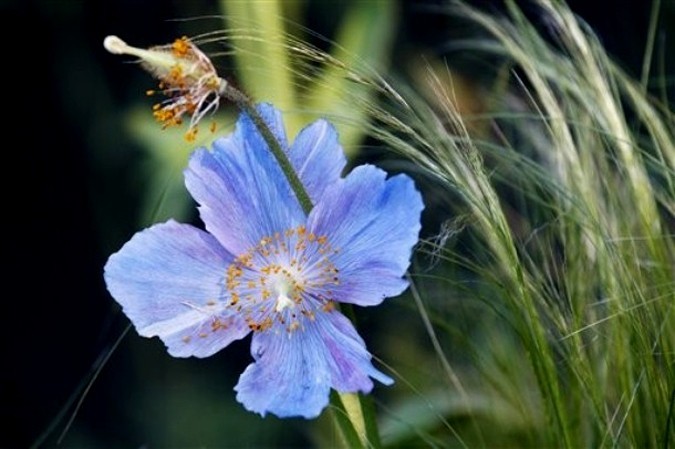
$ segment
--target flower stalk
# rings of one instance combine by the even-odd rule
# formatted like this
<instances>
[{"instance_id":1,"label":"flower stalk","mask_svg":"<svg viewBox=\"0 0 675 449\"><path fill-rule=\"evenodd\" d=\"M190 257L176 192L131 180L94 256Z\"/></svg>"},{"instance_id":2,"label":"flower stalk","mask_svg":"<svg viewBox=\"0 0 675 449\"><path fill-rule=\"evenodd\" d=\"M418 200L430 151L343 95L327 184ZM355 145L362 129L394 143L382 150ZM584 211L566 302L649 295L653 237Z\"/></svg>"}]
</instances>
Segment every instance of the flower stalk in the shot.
<instances>
[{"instance_id":1,"label":"flower stalk","mask_svg":"<svg viewBox=\"0 0 675 449\"><path fill-rule=\"evenodd\" d=\"M234 90L240 98L245 98L245 100L240 102L235 101L238 107L250 117L263 138L267 144L269 149L274 156L288 181L305 214L308 216L313 207L312 201L283 149L275 137L258 112L251 100L229 84L226 90L230 91L230 96ZM227 98L233 98L226 95Z\"/></svg>"},{"instance_id":2,"label":"flower stalk","mask_svg":"<svg viewBox=\"0 0 675 449\"><path fill-rule=\"evenodd\" d=\"M214 113L217 109L221 98L230 101L250 117L274 156L292 188L305 214L309 214L313 206L312 202L283 149L258 112L252 100L241 91L219 76L209 58L186 37L177 39L171 44L152 47L148 49L137 48L129 45L117 36L107 36L104 40L104 46L110 53L129 55L139 58L142 67L160 81L160 89L170 98L153 106L153 115L165 127L180 125L184 114L192 115L186 136L187 141L194 140L198 130L197 126L207 113ZM147 94L154 95L155 91L150 90Z\"/></svg>"}]
</instances>

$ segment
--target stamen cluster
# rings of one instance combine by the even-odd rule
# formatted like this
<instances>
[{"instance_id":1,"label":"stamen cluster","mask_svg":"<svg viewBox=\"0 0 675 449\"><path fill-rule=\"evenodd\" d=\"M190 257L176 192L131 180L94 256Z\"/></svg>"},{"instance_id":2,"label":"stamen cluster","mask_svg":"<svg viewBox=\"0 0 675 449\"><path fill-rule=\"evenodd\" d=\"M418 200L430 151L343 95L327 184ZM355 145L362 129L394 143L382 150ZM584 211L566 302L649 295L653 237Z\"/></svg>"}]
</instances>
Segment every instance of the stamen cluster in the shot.
<instances>
[{"instance_id":1,"label":"stamen cluster","mask_svg":"<svg viewBox=\"0 0 675 449\"><path fill-rule=\"evenodd\" d=\"M143 66L160 80L159 89L168 98L159 103L153 104L153 116L162 124L163 128L182 124L182 118L184 114L191 116L189 127L185 136L188 141L193 141L198 131L197 124L207 113L216 111L219 105L221 80L209 58L185 36L175 40L172 44L153 47L149 51L170 53L176 60L175 64L169 68L153 65L145 61L141 62ZM148 90L147 95L153 95L157 92L153 90Z\"/></svg>"},{"instance_id":2,"label":"stamen cluster","mask_svg":"<svg viewBox=\"0 0 675 449\"><path fill-rule=\"evenodd\" d=\"M302 318L314 320L316 312L331 312L334 307L333 293L330 287L339 285L338 270L329 258L340 251L331 246L326 236L319 236L307 231L304 225L261 238L258 245L236 258L226 271L225 286L230 298L228 306L236 309L237 313L243 313L249 328L254 331L263 331L269 329L277 320L290 333L300 328Z\"/></svg>"},{"instance_id":3,"label":"stamen cluster","mask_svg":"<svg viewBox=\"0 0 675 449\"><path fill-rule=\"evenodd\" d=\"M130 46L116 36L108 36L104 41L105 48L113 54L128 54L138 57L143 68L159 80L158 90L147 90L147 95L154 95L159 92L168 97L153 106L153 114L157 121L165 128L182 124L184 115L190 115L190 123L185 136L188 141L194 141L198 131L197 125L207 114L215 112L219 106L220 98L227 87L227 82L219 77L210 59L185 36L175 40L172 44L151 47L147 50ZM211 127L211 131L215 130L215 122Z\"/></svg>"}]
</instances>

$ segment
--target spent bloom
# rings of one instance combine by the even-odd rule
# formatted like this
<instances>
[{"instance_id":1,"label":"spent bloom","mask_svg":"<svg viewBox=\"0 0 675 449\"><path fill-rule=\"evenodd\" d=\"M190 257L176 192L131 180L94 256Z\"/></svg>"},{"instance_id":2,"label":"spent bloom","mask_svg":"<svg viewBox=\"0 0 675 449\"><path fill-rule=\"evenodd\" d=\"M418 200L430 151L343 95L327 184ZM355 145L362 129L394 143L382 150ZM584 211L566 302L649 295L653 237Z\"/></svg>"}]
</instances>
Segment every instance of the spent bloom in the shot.
<instances>
[{"instance_id":1,"label":"spent bloom","mask_svg":"<svg viewBox=\"0 0 675 449\"><path fill-rule=\"evenodd\" d=\"M138 57L142 66L159 81L159 91L168 98L153 106L153 115L164 128L182 124L184 115L191 116L186 139L193 141L197 133L197 124L206 114L215 112L219 105L220 97L224 94L227 87L227 82L219 77L210 59L186 37L179 38L170 44L155 46L145 49L130 46L117 36L107 36L104 40L104 47L113 54L124 54ZM147 95L155 95L155 90L149 90Z\"/></svg>"},{"instance_id":2,"label":"spent bloom","mask_svg":"<svg viewBox=\"0 0 675 449\"><path fill-rule=\"evenodd\" d=\"M106 285L142 337L160 336L171 355L178 357L207 357L252 332L251 353L254 360L242 374L235 388L238 400L249 410L264 415L316 417L327 404L331 387L340 392L371 392L374 379L389 385L393 380L372 366L370 354L350 321L339 311L338 302L370 307L401 293L409 286L403 276L409 265L411 252L418 238L423 201L412 180L404 174L387 178L385 172L371 165L360 166L341 178L346 161L334 128L326 120L318 120L301 131L292 145L288 145L280 112L265 103L257 109L288 156L314 205L308 216L303 212L287 181L249 115L242 114L232 135L215 140L212 152L202 147L194 152L185 173L186 186L198 205L206 231L170 220L141 231L109 258L105 268Z\"/></svg>"}]
</instances>

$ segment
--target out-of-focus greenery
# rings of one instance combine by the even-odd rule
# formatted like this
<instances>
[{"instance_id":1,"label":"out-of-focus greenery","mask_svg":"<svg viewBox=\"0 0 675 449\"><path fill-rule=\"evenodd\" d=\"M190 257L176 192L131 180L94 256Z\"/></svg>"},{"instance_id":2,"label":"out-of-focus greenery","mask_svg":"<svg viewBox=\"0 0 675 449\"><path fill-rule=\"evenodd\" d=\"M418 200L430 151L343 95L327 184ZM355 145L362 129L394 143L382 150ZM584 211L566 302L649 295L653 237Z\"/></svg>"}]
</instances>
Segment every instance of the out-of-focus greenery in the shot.
<instances>
[{"instance_id":1,"label":"out-of-focus greenery","mask_svg":"<svg viewBox=\"0 0 675 449\"><path fill-rule=\"evenodd\" d=\"M418 375L413 368L400 378L411 382L384 418L385 442L401 448L422 443L443 447L668 447L674 443L673 418L675 383L675 207L675 117L666 99L648 96L645 85L627 75L607 54L595 36L562 2L537 1L537 18L547 24L546 34L513 2L508 1L508 15L500 17L457 3L448 9L486 32L454 46L497 63L482 115L459 115L451 75L430 66L426 81L429 90L420 92L398 85L400 97L392 96L373 116L379 120L370 131L388 147L411 160L410 170L426 180L427 198L434 196L434 215L448 217L438 237L425 241L417 254L433 257L439 264L429 272L419 265L412 272L414 301L430 335L428 352L435 353L435 366ZM418 366L430 366L422 350L417 349ZM399 347L389 350L389 360L399 360ZM666 86L669 80L657 76L657 85Z\"/></svg>"}]
</instances>

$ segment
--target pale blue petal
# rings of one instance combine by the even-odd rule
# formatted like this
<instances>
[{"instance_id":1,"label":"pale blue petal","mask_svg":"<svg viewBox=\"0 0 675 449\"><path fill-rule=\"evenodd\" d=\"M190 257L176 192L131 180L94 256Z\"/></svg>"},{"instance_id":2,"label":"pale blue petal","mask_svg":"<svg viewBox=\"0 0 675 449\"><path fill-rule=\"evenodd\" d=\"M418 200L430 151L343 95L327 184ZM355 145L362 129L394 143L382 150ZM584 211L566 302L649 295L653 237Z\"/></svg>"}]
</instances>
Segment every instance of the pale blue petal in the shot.
<instances>
[{"instance_id":1,"label":"pale blue petal","mask_svg":"<svg viewBox=\"0 0 675 449\"><path fill-rule=\"evenodd\" d=\"M317 120L299 133L290 150L289 157L297 173L314 204L318 202L328 186L339 179L346 164L346 160L343 150L338 141L338 135L333 125L325 120Z\"/></svg>"},{"instance_id":2,"label":"pale blue petal","mask_svg":"<svg viewBox=\"0 0 675 449\"><path fill-rule=\"evenodd\" d=\"M212 236L192 226L180 224L172 220L162 224L158 224L138 233L116 253L110 256L104 270L105 281L112 296L122 305L124 312L132 322L140 335L147 337L159 336L167 346L170 355L181 357L193 356L204 357L211 355L235 340L243 338L250 330L240 317L234 316L225 308L228 299L224 297L223 279L226 267L232 260L232 255L225 251Z\"/></svg>"},{"instance_id":3,"label":"pale blue petal","mask_svg":"<svg viewBox=\"0 0 675 449\"><path fill-rule=\"evenodd\" d=\"M305 320L300 328L291 332L280 326L261 333L254 333L251 350L255 362L248 366L240 378L236 387L237 399L248 410L261 414L272 413L280 417L300 416L313 419L328 405L330 388L343 392L370 392L374 386L370 376L386 384L392 383L391 379L373 367L370 355L365 348L364 343L348 320L337 311L318 313L314 321Z\"/></svg>"},{"instance_id":4,"label":"pale blue petal","mask_svg":"<svg viewBox=\"0 0 675 449\"><path fill-rule=\"evenodd\" d=\"M262 238L298 225L304 220L304 214L285 177L248 117L242 114L234 134L214 141L213 152L202 149L195 150L185 173L187 187L193 197L200 205L200 215L208 231L228 250L236 255L241 255L259 243ZM280 117L273 109L261 108L263 115L281 140L282 145L286 145Z\"/></svg>"},{"instance_id":5,"label":"pale blue petal","mask_svg":"<svg viewBox=\"0 0 675 449\"><path fill-rule=\"evenodd\" d=\"M393 380L375 368L371 362L372 355L366 350L365 344L350 321L339 312L334 311L328 314L317 315L317 327L322 341L328 352L327 358L331 372L332 388L340 392L353 392L360 391L364 393L371 392L373 385L370 377L386 385L393 385Z\"/></svg>"},{"instance_id":6,"label":"pale blue petal","mask_svg":"<svg viewBox=\"0 0 675 449\"><path fill-rule=\"evenodd\" d=\"M339 251L329 258L339 271L339 284L331 288L333 298L338 301L363 305L375 305L381 303L384 298L398 295L404 291L408 284L402 277L409 266L412 249L417 242L420 229L420 217L423 205L420 193L416 190L412 179L405 175L398 175L386 180L386 173L373 166L365 165L356 168L343 180L328 187L322 199L310 214L308 227L315 235L325 235L333 248Z\"/></svg>"},{"instance_id":7,"label":"pale blue petal","mask_svg":"<svg viewBox=\"0 0 675 449\"><path fill-rule=\"evenodd\" d=\"M325 349L316 344L316 336L299 330L289 333L284 329L271 329L260 333L254 333L251 346L251 353L255 361L246 368L235 387L237 399L248 410L264 416L269 412L281 417L301 416L307 418L315 418L328 405L331 379L325 356Z\"/></svg>"}]
</instances>

